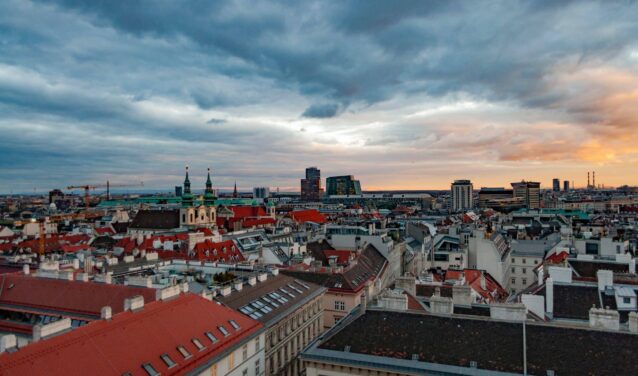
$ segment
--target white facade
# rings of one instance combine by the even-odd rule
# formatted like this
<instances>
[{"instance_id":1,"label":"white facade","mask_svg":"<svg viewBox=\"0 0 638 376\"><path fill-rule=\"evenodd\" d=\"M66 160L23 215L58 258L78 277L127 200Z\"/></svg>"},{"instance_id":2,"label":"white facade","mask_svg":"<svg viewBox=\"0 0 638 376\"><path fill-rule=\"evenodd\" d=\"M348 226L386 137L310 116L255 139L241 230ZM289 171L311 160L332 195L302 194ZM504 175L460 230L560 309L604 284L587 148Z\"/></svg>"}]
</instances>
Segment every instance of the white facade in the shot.
<instances>
[{"instance_id":1,"label":"white facade","mask_svg":"<svg viewBox=\"0 0 638 376\"><path fill-rule=\"evenodd\" d=\"M472 183L468 180L456 180L451 187L451 193L452 203L451 208L453 212L457 212L473 208L473 187Z\"/></svg>"}]
</instances>

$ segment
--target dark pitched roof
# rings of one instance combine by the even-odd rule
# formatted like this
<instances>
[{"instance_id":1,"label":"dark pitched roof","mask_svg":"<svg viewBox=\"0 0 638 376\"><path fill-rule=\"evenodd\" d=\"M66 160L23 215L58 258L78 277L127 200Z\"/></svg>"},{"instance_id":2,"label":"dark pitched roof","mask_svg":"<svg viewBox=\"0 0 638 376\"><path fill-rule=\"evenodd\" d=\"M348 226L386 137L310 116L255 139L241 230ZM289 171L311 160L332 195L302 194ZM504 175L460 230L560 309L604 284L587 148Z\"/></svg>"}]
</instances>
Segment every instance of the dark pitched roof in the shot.
<instances>
[{"instance_id":1,"label":"dark pitched roof","mask_svg":"<svg viewBox=\"0 0 638 376\"><path fill-rule=\"evenodd\" d=\"M369 310L319 345L319 348L344 352L345 347L350 346L347 352L410 360L415 353L420 361L454 366L469 367L471 361L475 361L479 369L495 371L523 373L523 341L521 324L487 319L436 316L411 313ZM638 364L635 360L635 350L638 346L638 336L634 334L571 328L528 323L526 327L527 335L527 366L529 374L543 375L548 370L553 370L558 375L605 375L638 374Z\"/></svg>"},{"instance_id":2,"label":"dark pitched roof","mask_svg":"<svg viewBox=\"0 0 638 376\"><path fill-rule=\"evenodd\" d=\"M273 320L283 314L287 314L305 304L310 298L318 295L320 290L325 291L323 287L314 283L302 282L303 284L297 282L295 278L281 274L276 276L269 276L264 282L258 282L253 286L245 284L241 291L233 291L230 295L215 298L233 309L238 310L256 300L272 309L269 313L260 313L261 317L255 318L266 325ZM269 298L268 294L274 292L285 297L287 301L286 303L276 302L277 307L262 299L265 295L268 300ZM294 298L281 291L281 287L293 295ZM300 293L288 286L291 285L301 292Z\"/></svg>"},{"instance_id":3,"label":"dark pitched roof","mask_svg":"<svg viewBox=\"0 0 638 376\"><path fill-rule=\"evenodd\" d=\"M157 229L166 230L179 228L180 226L179 210L140 210L135 217L129 227L135 229Z\"/></svg>"},{"instance_id":4,"label":"dark pitched roof","mask_svg":"<svg viewBox=\"0 0 638 376\"><path fill-rule=\"evenodd\" d=\"M372 245L368 244L361 253L354 264L342 272L337 273L306 272L287 270L282 270L282 273L307 281L320 284L334 291L357 292L364 287L366 282L375 278L381 273L387 264L385 257Z\"/></svg>"},{"instance_id":5,"label":"dark pitched roof","mask_svg":"<svg viewBox=\"0 0 638 376\"><path fill-rule=\"evenodd\" d=\"M568 285L554 284L554 318L589 320L589 310L594 306L600 308L600 301L598 289L596 285L592 286Z\"/></svg>"},{"instance_id":6,"label":"dark pitched roof","mask_svg":"<svg viewBox=\"0 0 638 376\"><path fill-rule=\"evenodd\" d=\"M628 273L629 271L628 264L624 263L624 264L612 262L585 261L579 260L568 260L571 267L575 270L579 277L590 278L597 278L596 274L598 270L610 270L616 273Z\"/></svg>"}]
</instances>

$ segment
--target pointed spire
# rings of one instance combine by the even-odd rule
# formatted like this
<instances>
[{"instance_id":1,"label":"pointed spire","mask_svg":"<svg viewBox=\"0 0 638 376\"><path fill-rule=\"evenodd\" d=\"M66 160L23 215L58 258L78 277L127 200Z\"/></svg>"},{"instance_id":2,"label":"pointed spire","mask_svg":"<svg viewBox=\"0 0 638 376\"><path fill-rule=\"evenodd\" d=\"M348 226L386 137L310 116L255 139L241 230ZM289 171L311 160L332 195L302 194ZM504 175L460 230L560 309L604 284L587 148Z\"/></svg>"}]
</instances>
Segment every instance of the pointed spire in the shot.
<instances>
[{"instance_id":1,"label":"pointed spire","mask_svg":"<svg viewBox=\"0 0 638 376\"><path fill-rule=\"evenodd\" d=\"M233 198L237 198L238 196L237 185L235 180L233 195Z\"/></svg>"},{"instance_id":2,"label":"pointed spire","mask_svg":"<svg viewBox=\"0 0 638 376\"><path fill-rule=\"evenodd\" d=\"M185 168L186 170L184 184L184 193L191 193L191 189L190 188L191 184L189 178L189 171L188 173L189 168L187 165Z\"/></svg>"},{"instance_id":3,"label":"pointed spire","mask_svg":"<svg viewBox=\"0 0 638 376\"><path fill-rule=\"evenodd\" d=\"M212 191L212 183L210 175L210 168L208 168L208 171L206 185L206 192L208 192Z\"/></svg>"}]
</instances>

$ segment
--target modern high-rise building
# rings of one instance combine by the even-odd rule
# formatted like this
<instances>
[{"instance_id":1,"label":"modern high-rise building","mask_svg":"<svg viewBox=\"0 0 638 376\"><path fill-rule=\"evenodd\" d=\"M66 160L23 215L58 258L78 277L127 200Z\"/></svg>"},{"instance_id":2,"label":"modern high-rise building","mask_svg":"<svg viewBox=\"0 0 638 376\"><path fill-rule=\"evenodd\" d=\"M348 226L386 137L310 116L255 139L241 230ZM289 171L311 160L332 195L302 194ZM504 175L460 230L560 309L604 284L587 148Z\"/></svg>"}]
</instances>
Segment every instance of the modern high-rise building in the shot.
<instances>
[{"instance_id":1,"label":"modern high-rise building","mask_svg":"<svg viewBox=\"0 0 638 376\"><path fill-rule=\"evenodd\" d=\"M253 198L256 199L265 199L269 198L270 194L270 191L268 187L254 187L253 190Z\"/></svg>"},{"instance_id":2,"label":"modern high-rise building","mask_svg":"<svg viewBox=\"0 0 638 376\"><path fill-rule=\"evenodd\" d=\"M320 170L316 167L310 167L306 169L306 174L305 179L301 179L301 196L302 200L313 201L320 200L322 195L321 180L321 175Z\"/></svg>"},{"instance_id":3,"label":"modern high-rise building","mask_svg":"<svg viewBox=\"0 0 638 376\"><path fill-rule=\"evenodd\" d=\"M327 195L361 195L361 188L359 180L355 180L353 175L349 175L345 176L327 177L326 184Z\"/></svg>"},{"instance_id":4,"label":"modern high-rise building","mask_svg":"<svg viewBox=\"0 0 638 376\"><path fill-rule=\"evenodd\" d=\"M560 180L558 178L554 178L553 181L553 191L555 192L559 192L560 190Z\"/></svg>"},{"instance_id":5,"label":"modern high-rise building","mask_svg":"<svg viewBox=\"0 0 638 376\"><path fill-rule=\"evenodd\" d=\"M481 208L486 208L490 207L490 203L496 201L501 200L512 199L513 195L513 189L506 189L502 187L492 188L484 187L480 189L478 194L479 206Z\"/></svg>"},{"instance_id":6,"label":"modern high-rise building","mask_svg":"<svg viewBox=\"0 0 638 376\"><path fill-rule=\"evenodd\" d=\"M540 182L528 182L524 180L520 182L511 183L514 193L514 198L520 198L525 204L528 209L536 209L540 208Z\"/></svg>"},{"instance_id":7,"label":"modern high-rise building","mask_svg":"<svg viewBox=\"0 0 638 376\"><path fill-rule=\"evenodd\" d=\"M566 192L570 190L570 182L568 180L564 180L566 181L563 181L563 190Z\"/></svg>"},{"instance_id":8,"label":"modern high-rise building","mask_svg":"<svg viewBox=\"0 0 638 376\"><path fill-rule=\"evenodd\" d=\"M451 211L456 212L465 210L473 208L473 186L470 180L455 180L451 185L451 196L452 202L451 207Z\"/></svg>"}]
</instances>

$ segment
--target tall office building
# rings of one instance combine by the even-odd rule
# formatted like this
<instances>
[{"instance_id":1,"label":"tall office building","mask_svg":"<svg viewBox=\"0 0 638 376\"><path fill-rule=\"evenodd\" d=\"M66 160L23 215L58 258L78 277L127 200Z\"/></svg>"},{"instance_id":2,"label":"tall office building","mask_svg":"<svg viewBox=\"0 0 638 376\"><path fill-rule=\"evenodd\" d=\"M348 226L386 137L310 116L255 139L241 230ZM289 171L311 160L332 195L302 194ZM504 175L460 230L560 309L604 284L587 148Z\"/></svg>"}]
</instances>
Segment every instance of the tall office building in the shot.
<instances>
[{"instance_id":1,"label":"tall office building","mask_svg":"<svg viewBox=\"0 0 638 376\"><path fill-rule=\"evenodd\" d=\"M451 209L453 212L457 212L473 208L473 186L470 180L455 180L451 185L451 196L452 202Z\"/></svg>"},{"instance_id":2,"label":"tall office building","mask_svg":"<svg viewBox=\"0 0 638 376\"><path fill-rule=\"evenodd\" d=\"M555 192L559 192L560 190L560 180L558 178L554 178L553 181L553 191Z\"/></svg>"},{"instance_id":3,"label":"tall office building","mask_svg":"<svg viewBox=\"0 0 638 376\"><path fill-rule=\"evenodd\" d=\"M316 167L310 167L306 169L306 174L305 179L301 179L301 196L302 200L313 201L320 200L323 192L321 186L321 175L320 170Z\"/></svg>"},{"instance_id":4,"label":"tall office building","mask_svg":"<svg viewBox=\"0 0 638 376\"><path fill-rule=\"evenodd\" d=\"M326 185L327 195L361 195L361 188L359 180L355 180L351 174L346 176L327 177Z\"/></svg>"},{"instance_id":5,"label":"tall office building","mask_svg":"<svg viewBox=\"0 0 638 376\"><path fill-rule=\"evenodd\" d=\"M256 199L265 199L269 198L270 194L270 191L268 187L254 187L253 190L253 198Z\"/></svg>"},{"instance_id":6,"label":"tall office building","mask_svg":"<svg viewBox=\"0 0 638 376\"><path fill-rule=\"evenodd\" d=\"M501 200L511 200L513 196L513 189L506 189L502 187L492 188L486 187L482 187L478 193L479 207L483 209L490 207L490 203Z\"/></svg>"},{"instance_id":7,"label":"tall office building","mask_svg":"<svg viewBox=\"0 0 638 376\"><path fill-rule=\"evenodd\" d=\"M563 181L563 190L566 192L570 190L570 182L568 180L564 180L566 181Z\"/></svg>"},{"instance_id":8,"label":"tall office building","mask_svg":"<svg viewBox=\"0 0 638 376\"><path fill-rule=\"evenodd\" d=\"M527 182L523 180L522 182L511 183L514 193L514 197L522 200L527 208L532 209L536 209L540 208L540 182Z\"/></svg>"}]
</instances>

